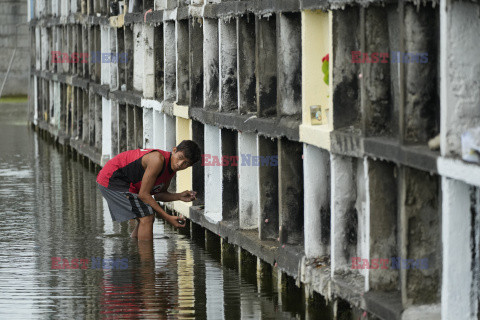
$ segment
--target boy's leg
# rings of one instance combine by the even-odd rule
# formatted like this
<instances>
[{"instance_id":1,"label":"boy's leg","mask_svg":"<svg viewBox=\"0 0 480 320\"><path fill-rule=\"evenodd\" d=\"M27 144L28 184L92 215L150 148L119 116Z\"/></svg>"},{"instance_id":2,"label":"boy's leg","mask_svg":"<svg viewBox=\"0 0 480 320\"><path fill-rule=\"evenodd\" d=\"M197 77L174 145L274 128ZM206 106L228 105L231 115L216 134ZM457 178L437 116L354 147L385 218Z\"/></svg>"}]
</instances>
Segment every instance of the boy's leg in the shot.
<instances>
[{"instance_id":1,"label":"boy's leg","mask_svg":"<svg viewBox=\"0 0 480 320\"><path fill-rule=\"evenodd\" d=\"M153 238L153 223L155 219L155 215L154 214L139 218L138 233L138 240L152 240Z\"/></svg>"}]
</instances>

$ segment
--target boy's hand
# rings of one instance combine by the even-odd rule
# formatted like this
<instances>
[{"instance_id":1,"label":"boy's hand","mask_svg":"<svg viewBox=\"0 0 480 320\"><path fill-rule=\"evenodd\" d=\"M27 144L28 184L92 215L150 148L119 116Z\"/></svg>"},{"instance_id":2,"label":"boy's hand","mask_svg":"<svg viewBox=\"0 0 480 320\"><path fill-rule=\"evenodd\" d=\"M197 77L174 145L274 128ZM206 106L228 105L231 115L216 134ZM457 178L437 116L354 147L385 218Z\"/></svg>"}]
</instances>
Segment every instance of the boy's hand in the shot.
<instances>
[{"instance_id":1,"label":"boy's hand","mask_svg":"<svg viewBox=\"0 0 480 320\"><path fill-rule=\"evenodd\" d=\"M185 220L183 217L175 216L170 216L165 220L174 227L177 228L181 228L185 227Z\"/></svg>"},{"instance_id":2,"label":"boy's hand","mask_svg":"<svg viewBox=\"0 0 480 320\"><path fill-rule=\"evenodd\" d=\"M179 194L179 200L186 202L190 202L196 199L196 196L197 192L193 191L183 191L183 192Z\"/></svg>"}]
</instances>

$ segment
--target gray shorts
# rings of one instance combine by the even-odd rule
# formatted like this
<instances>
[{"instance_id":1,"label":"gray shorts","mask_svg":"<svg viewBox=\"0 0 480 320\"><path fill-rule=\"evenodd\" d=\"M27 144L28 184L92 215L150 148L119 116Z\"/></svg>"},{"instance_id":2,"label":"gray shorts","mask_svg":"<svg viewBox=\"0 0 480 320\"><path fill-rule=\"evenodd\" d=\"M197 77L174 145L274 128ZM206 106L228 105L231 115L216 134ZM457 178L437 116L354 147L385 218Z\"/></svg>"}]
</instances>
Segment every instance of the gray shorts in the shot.
<instances>
[{"instance_id":1,"label":"gray shorts","mask_svg":"<svg viewBox=\"0 0 480 320\"><path fill-rule=\"evenodd\" d=\"M111 190L97 183L98 186L104 198L106 199L111 215L113 221L121 222L136 218L139 218L154 214L154 210L150 205L146 204L138 198L138 194L128 192L124 192Z\"/></svg>"}]
</instances>

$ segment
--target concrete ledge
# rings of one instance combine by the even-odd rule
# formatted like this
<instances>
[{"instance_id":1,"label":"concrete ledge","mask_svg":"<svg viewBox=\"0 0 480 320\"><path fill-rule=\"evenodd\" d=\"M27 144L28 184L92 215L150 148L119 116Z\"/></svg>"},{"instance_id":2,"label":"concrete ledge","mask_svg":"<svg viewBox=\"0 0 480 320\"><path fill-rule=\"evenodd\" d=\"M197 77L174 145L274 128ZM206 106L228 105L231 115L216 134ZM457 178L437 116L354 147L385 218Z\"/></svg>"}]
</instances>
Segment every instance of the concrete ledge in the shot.
<instances>
[{"instance_id":1,"label":"concrete ledge","mask_svg":"<svg viewBox=\"0 0 480 320\"><path fill-rule=\"evenodd\" d=\"M365 307L368 311L383 319L400 320L403 309L402 307L401 298L400 292L366 292L363 296Z\"/></svg>"},{"instance_id":2,"label":"concrete ledge","mask_svg":"<svg viewBox=\"0 0 480 320\"><path fill-rule=\"evenodd\" d=\"M108 99L109 97L110 88L109 85L101 85L97 83L90 82L90 83L89 87L91 92L92 92Z\"/></svg>"},{"instance_id":3,"label":"concrete ledge","mask_svg":"<svg viewBox=\"0 0 480 320\"><path fill-rule=\"evenodd\" d=\"M189 108L188 106L178 105L175 103L174 102L173 109L173 115L177 117L180 117L185 119L189 119Z\"/></svg>"},{"instance_id":4,"label":"concrete ledge","mask_svg":"<svg viewBox=\"0 0 480 320\"><path fill-rule=\"evenodd\" d=\"M299 128L299 139L300 141L326 150L330 150L331 145L330 138L330 134L331 130L329 129L328 125L324 125L314 126L302 124Z\"/></svg>"},{"instance_id":5,"label":"concrete ledge","mask_svg":"<svg viewBox=\"0 0 480 320\"><path fill-rule=\"evenodd\" d=\"M437 173L437 158L439 154L428 149L427 145L400 145L397 141L383 137L381 138L364 138L364 149L365 155L390 161L421 170Z\"/></svg>"},{"instance_id":6,"label":"concrete ledge","mask_svg":"<svg viewBox=\"0 0 480 320\"><path fill-rule=\"evenodd\" d=\"M331 145L330 152L338 154L353 157L363 157L364 153L363 138L358 134L354 133L353 129L349 130L335 130L330 133Z\"/></svg>"},{"instance_id":7,"label":"concrete ledge","mask_svg":"<svg viewBox=\"0 0 480 320\"><path fill-rule=\"evenodd\" d=\"M126 25L130 25L134 23L142 23L144 22L144 18L143 13L126 13L124 19L124 24Z\"/></svg>"},{"instance_id":8,"label":"concrete ledge","mask_svg":"<svg viewBox=\"0 0 480 320\"><path fill-rule=\"evenodd\" d=\"M342 155L353 157L360 157L367 156L373 158L377 158L400 164L406 166L433 173L437 173L437 160L439 153L431 150L425 145L401 145L398 141L393 138L381 137L370 137L366 138L357 133L354 133L350 130L334 130L331 134L331 152Z\"/></svg>"},{"instance_id":9,"label":"concrete ledge","mask_svg":"<svg viewBox=\"0 0 480 320\"><path fill-rule=\"evenodd\" d=\"M198 206L192 206L190 209L190 220L199 225L226 239L230 243L234 244L240 247L270 264L274 266L277 262L277 267L281 268L286 273L294 278L298 278L301 262L304 255L303 246L286 246L283 248L277 241L269 240L260 240L258 236L258 229L248 230L243 230L238 228L238 222L226 221L222 221L218 223L212 223L207 220L204 215L204 210Z\"/></svg>"},{"instance_id":10,"label":"concrete ledge","mask_svg":"<svg viewBox=\"0 0 480 320\"><path fill-rule=\"evenodd\" d=\"M101 166L101 153L96 151L95 148L92 147L85 143L81 140L71 139L70 142L70 146L75 149L78 153L85 157L88 157L91 161L100 166Z\"/></svg>"},{"instance_id":11,"label":"concrete ledge","mask_svg":"<svg viewBox=\"0 0 480 320\"><path fill-rule=\"evenodd\" d=\"M142 94L137 92L132 91L121 91L119 90L115 91L111 91L108 98L116 100L122 103L134 105L141 107Z\"/></svg>"},{"instance_id":12,"label":"concrete ledge","mask_svg":"<svg viewBox=\"0 0 480 320\"><path fill-rule=\"evenodd\" d=\"M163 18L163 10L155 10L157 11L153 11L147 14L146 19L146 23L154 24L155 25L161 23L163 23L164 19Z\"/></svg>"},{"instance_id":13,"label":"concrete ledge","mask_svg":"<svg viewBox=\"0 0 480 320\"><path fill-rule=\"evenodd\" d=\"M439 157L437 160L438 172L440 175L462 181L468 184L473 185L480 186L480 164L469 163L459 159L449 158L443 157Z\"/></svg>"},{"instance_id":14,"label":"concrete ledge","mask_svg":"<svg viewBox=\"0 0 480 320\"><path fill-rule=\"evenodd\" d=\"M216 126L223 128L233 129L244 132L256 132L261 135L274 138L285 137L293 141L299 141L299 132L298 128L300 124L300 120L285 117L281 118L257 118L256 115L241 115L237 113L227 113L202 109L200 108L190 108L190 117L193 119L209 125Z\"/></svg>"}]
</instances>

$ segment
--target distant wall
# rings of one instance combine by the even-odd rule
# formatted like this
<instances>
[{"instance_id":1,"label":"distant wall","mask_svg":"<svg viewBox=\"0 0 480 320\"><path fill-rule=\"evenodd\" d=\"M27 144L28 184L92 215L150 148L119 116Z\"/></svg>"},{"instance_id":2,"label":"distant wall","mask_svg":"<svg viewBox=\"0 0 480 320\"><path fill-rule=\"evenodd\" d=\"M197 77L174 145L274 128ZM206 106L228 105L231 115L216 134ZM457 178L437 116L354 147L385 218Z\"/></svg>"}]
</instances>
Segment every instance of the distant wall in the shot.
<instances>
[{"instance_id":1,"label":"distant wall","mask_svg":"<svg viewBox=\"0 0 480 320\"><path fill-rule=\"evenodd\" d=\"M17 95L22 94L26 95L28 91L29 63L30 58L29 53L30 49L27 22L27 0L0 0L0 87L3 82L16 44L17 43L17 49L9 75L3 91L2 96L9 95ZM21 27L16 25L22 23ZM17 39L15 34L17 31Z\"/></svg>"}]
</instances>

